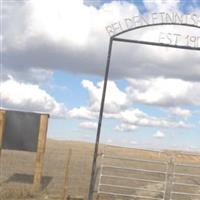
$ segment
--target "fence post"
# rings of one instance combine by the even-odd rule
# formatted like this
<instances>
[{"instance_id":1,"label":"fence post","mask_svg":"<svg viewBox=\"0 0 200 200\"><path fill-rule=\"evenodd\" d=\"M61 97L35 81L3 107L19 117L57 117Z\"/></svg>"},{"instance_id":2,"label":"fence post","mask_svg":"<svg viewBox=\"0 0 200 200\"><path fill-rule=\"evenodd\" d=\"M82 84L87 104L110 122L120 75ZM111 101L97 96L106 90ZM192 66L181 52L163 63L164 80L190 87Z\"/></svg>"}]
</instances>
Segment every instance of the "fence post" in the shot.
<instances>
[{"instance_id":1,"label":"fence post","mask_svg":"<svg viewBox=\"0 0 200 200\"><path fill-rule=\"evenodd\" d=\"M67 161L66 160L65 173L64 182L63 195L62 200L66 200L68 195L67 196L69 185L69 172L71 159L72 153L72 149L69 149Z\"/></svg>"},{"instance_id":2,"label":"fence post","mask_svg":"<svg viewBox=\"0 0 200 200\"><path fill-rule=\"evenodd\" d=\"M5 118L5 111L1 110L0 111L0 180L1 178L2 169L1 164L1 158L2 160L1 155L1 154L3 147L3 136L4 132ZM1 185L1 179L0 181L0 187Z\"/></svg>"},{"instance_id":3,"label":"fence post","mask_svg":"<svg viewBox=\"0 0 200 200\"><path fill-rule=\"evenodd\" d=\"M5 111L0 110L0 160L1 158L1 153L3 146L3 134L4 130L5 118Z\"/></svg>"},{"instance_id":4,"label":"fence post","mask_svg":"<svg viewBox=\"0 0 200 200\"><path fill-rule=\"evenodd\" d=\"M39 133L38 140L38 144L36 156L35 167L35 171L33 183L33 188L35 192L39 191L41 186L42 171L42 167L44 156L46 142L47 130L48 124L48 120L49 116L45 114L41 114L40 119Z\"/></svg>"},{"instance_id":5,"label":"fence post","mask_svg":"<svg viewBox=\"0 0 200 200\"><path fill-rule=\"evenodd\" d=\"M168 164L168 168L166 176L166 187L165 191L164 200L169 200L171 199L171 195L173 184L173 179L174 175L173 177L174 169L174 161L173 157L171 157L169 162Z\"/></svg>"}]
</instances>

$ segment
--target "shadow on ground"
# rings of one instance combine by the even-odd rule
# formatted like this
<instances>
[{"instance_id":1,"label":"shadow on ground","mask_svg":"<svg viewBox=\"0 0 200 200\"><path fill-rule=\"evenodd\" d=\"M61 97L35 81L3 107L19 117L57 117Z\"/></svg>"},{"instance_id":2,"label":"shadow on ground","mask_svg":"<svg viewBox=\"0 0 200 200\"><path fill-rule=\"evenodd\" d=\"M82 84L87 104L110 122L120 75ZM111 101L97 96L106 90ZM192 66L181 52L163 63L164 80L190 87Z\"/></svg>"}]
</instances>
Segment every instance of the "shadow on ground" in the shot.
<instances>
[{"instance_id":1,"label":"shadow on ground","mask_svg":"<svg viewBox=\"0 0 200 200\"><path fill-rule=\"evenodd\" d=\"M14 174L5 181L4 183L9 183L13 182L25 184L32 184L33 182L33 177L34 179L33 175L27 174L22 174L16 173ZM42 178L41 185L42 189L44 189L48 186L52 179L52 177L48 176L43 176Z\"/></svg>"}]
</instances>

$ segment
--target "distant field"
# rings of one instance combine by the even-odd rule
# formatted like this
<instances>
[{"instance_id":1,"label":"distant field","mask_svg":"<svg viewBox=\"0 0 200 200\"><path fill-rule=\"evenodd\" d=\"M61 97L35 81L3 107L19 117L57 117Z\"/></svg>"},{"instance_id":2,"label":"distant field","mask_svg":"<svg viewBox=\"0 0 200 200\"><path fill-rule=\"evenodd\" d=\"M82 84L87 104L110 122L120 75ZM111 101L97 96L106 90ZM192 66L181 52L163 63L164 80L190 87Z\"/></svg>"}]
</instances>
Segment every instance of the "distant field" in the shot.
<instances>
[{"instance_id":1,"label":"distant field","mask_svg":"<svg viewBox=\"0 0 200 200\"><path fill-rule=\"evenodd\" d=\"M72 149L72 155L70 164L68 186L68 194L73 195L86 197L88 192L89 183L94 145L88 143L80 142L62 141L48 140L46 149L43 173L43 190L37 194L33 194L31 191L31 184L34 172L34 166L35 154L33 153L2 150L0 185L0 200L10 199L11 200L18 199L22 200L37 199L39 200L48 199L52 200L57 199L61 199L63 192L64 179L66 168L66 163L68 156L69 149ZM200 155L189 155L173 151L157 152L126 148L107 146L102 145L99 151L104 152L108 155L113 155L123 157L127 157L167 161L173 155L177 162L181 163L200 164ZM200 187L195 189L191 192L200 192ZM148 185L148 187L158 187L158 185ZM141 168L146 167L139 164L136 164ZM200 185L200 179L195 182ZM200 200L199 197L192 200ZM187 172L186 168L181 170ZM109 197L103 197L108 199L112 199ZM200 171L196 173L200 175ZM123 164L126 165L125 161Z\"/></svg>"}]
</instances>

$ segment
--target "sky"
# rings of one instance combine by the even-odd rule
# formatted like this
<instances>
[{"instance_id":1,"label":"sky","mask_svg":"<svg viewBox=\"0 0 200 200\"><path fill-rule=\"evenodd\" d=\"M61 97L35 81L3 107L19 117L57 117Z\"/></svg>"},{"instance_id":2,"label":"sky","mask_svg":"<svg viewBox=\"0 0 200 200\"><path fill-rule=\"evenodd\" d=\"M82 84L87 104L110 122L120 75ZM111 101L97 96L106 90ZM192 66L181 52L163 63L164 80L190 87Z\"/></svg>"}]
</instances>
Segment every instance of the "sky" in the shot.
<instances>
[{"instance_id":1,"label":"sky","mask_svg":"<svg viewBox=\"0 0 200 200\"><path fill-rule=\"evenodd\" d=\"M109 40L110 36L106 30L106 27L116 22L121 22L126 18L130 18L134 16L149 16L153 13L163 12L189 15L193 14L200 15L200 0L173 0L168 1L160 0L129 0L125 1L99 0L94 1L89 0L1 0L1 74L0 93L1 107L7 109L50 113L50 117L47 137L62 140L75 140L91 142L95 142L96 133L105 69ZM178 49L122 43L114 43L111 60L109 77L100 142L106 144L140 148L161 149L178 149L192 151L200 151L200 52ZM193 44L200 47L200 30L189 27L165 26L148 28L136 31L124 36L141 40L158 42L159 38L164 37L168 34L180 34L180 44L189 45Z\"/></svg>"}]
</instances>

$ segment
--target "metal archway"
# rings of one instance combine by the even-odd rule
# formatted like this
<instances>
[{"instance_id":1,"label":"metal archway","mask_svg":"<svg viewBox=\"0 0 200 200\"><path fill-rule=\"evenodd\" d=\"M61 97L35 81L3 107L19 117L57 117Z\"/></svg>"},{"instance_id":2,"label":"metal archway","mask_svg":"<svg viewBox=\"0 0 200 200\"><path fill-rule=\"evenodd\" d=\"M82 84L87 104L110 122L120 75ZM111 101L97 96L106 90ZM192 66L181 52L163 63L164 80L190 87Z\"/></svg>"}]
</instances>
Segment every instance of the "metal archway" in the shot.
<instances>
[{"instance_id":1,"label":"metal archway","mask_svg":"<svg viewBox=\"0 0 200 200\"><path fill-rule=\"evenodd\" d=\"M93 194L95 182L95 178L96 164L98 155L99 143L100 138L102 121L104 109L106 92L108 79L109 73L111 56L112 52L112 45L114 41L118 42L122 42L140 44L153 46L166 47L181 49L190 50L200 51L200 47L195 47L180 45L174 45L162 43L144 41L128 39L120 38L116 37L125 33L144 28L148 27L157 26L163 26L169 25L180 26L191 27L200 29L200 26L191 24L187 24L183 23L184 24L176 23L157 23L155 24L150 24L136 27L125 30L118 33L110 37L107 57L106 68L105 72L103 89L99 114L98 126L97 129L95 146L93 158L92 169L90 183L89 187L88 200L93 200Z\"/></svg>"}]
</instances>

